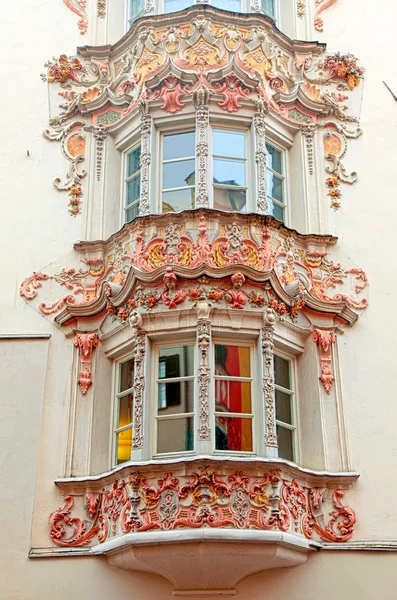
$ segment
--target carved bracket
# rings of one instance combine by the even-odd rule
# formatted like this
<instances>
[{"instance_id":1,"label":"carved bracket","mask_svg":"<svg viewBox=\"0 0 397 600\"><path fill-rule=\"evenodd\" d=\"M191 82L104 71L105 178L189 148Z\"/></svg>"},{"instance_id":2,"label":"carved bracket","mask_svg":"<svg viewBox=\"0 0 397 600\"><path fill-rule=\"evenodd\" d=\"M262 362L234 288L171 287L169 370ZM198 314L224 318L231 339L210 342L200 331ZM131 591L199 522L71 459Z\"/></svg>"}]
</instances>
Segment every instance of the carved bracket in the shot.
<instances>
[{"instance_id":1,"label":"carved bracket","mask_svg":"<svg viewBox=\"0 0 397 600\"><path fill-rule=\"evenodd\" d=\"M83 333L79 334L76 334L74 341L74 345L79 348L80 362L80 376L78 380L78 383L81 389L83 395L85 395L92 383L92 366L93 352L99 342L98 337L96 333Z\"/></svg>"},{"instance_id":2,"label":"carved bracket","mask_svg":"<svg viewBox=\"0 0 397 600\"><path fill-rule=\"evenodd\" d=\"M330 394L334 379L332 364L332 345L336 340L336 336L334 332L320 329L315 329L312 333L312 339L317 345L319 356L321 372L319 379L327 393Z\"/></svg>"}]
</instances>

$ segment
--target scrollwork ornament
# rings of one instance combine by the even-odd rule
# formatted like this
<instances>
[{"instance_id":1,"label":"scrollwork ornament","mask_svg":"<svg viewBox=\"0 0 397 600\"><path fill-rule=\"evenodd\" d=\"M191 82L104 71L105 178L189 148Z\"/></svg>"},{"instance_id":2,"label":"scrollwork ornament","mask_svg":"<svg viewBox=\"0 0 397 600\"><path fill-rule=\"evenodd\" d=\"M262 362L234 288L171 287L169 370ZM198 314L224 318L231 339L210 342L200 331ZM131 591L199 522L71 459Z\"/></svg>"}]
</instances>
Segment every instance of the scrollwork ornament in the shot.
<instances>
[{"instance_id":1,"label":"scrollwork ornament","mask_svg":"<svg viewBox=\"0 0 397 600\"><path fill-rule=\"evenodd\" d=\"M143 449L143 396L145 384L144 368L145 364L146 344L146 333L142 330L138 330L136 334L136 339L134 357L134 425L133 448L135 450Z\"/></svg>"}]
</instances>

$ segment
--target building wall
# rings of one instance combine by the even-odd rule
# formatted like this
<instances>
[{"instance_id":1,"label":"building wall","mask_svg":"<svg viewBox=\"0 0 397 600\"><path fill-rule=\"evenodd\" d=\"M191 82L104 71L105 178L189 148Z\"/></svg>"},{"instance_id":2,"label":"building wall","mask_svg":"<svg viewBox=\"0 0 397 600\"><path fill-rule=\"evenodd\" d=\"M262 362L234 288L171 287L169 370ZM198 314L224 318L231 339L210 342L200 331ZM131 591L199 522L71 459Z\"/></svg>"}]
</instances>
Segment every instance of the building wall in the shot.
<instances>
[{"instance_id":1,"label":"building wall","mask_svg":"<svg viewBox=\"0 0 397 600\"><path fill-rule=\"evenodd\" d=\"M31 2L5 0L2 23L9 56L1 71L6 88L2 124L3 144L0 151L2 203L1 238L2 298L0 312L1 334L51 334L50 339L1 339L1 461L3 478L2 511L4 525L0 541L2 597L8 600L75 597L154 598L171 597L171 584L157 577L110 568L105 558L80 558L28 559L29 548L48 539L47 515L59 504L59 494L52 482L65 471L65 435L69 414L72 344L57 327L42 317L18 295L19 285L28 274L62 258L65 265L73 243L86 235L82 217L69 218L65 197L53 188L52 179L65 171L65 162L58 148L41 137L50 115L55 115L54 96L39 76L48 57L74 54L77 45L104 42L99 29L92 38L81 36L76 24L77 17L59 0ZM397 484L395 426L397 415L395 398L396 313L392 301L395 285L393 277L397 216L395 205L397 139L395 129L397 103L382 83L383 79L397 95L397 69L394 56L396 8L384 0L374 6L357 1L340 0L324 13L324 34L311 33L328 44L329 51L353 52L366 69L361 114L362 137L352 142L345 163L349 171L356 170L360 176L356 184L345 188L341 210L329 213L330 233L339 236L338 251L366 269L370 282L370 305L354 327L338 340L344 414L340 416L346 423L350 467L360 473L360 478L348 495L359 516L354 541L396 543L397 525L394 497ZM322 598L334 597L371 599L376 595L385 600L393 598L397 581L395 552L341 550L309 554L308 563L293 569L281 569L251 576L238 584L236 597L248 600L264 596L297 599L317 594ZM95 20L95 6L88 7L90 22Z\"/></svg>"}]
</instances>

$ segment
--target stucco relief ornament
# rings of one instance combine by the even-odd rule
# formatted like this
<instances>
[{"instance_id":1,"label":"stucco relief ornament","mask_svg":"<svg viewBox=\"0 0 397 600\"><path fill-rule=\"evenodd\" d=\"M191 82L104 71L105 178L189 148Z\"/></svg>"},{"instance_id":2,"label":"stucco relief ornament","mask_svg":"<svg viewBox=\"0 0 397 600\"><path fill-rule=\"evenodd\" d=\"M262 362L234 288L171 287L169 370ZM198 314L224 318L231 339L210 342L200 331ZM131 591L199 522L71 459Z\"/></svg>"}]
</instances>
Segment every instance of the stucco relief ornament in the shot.
<instances>
[{"instance_id":1,"label":"stucco relief ornament","mask_svg":"<svg viewBox=\"0 0 397 600\"><path fill-rule=\"evenodd\" d=\"M238 272L231 277L231 281L233 288L228 290L224 295L225 301L231 304L231 308L237 308L242 309L246 305L248 298L247 294L241 289L245 281L245 277L242 273Z\"/></svg>"},{"instance_id":2,"label":"stucco relief ornament","mask_svg":"<svg viewBox=\"0 0 397 600\"><path fill-rule=\"evenodd\" d=\"M275 394L273 359L274 353L274 328L277 318L276 314L273 309L267 308L264 312L263 316L264 324L261 331L262 343L263 367L263 380L262 385L264 397L265 413L265 445L271 448L277 448L278 444L276 429L276 417Z\"/></svg>"},{"instance_id":3,"label":"stucco relief ornament","mask_svg":"<svg viewBox=\"0 0 397 600\"><path fill-rule=\"evenodd\" d=\"M323 19L319 15L333 5L338 0L315 0L315 4L316 10L314 16L314 27L316 31L323 32Z\"/></svg>"},{"instance_id":4,"label":"stucco relief ornament","mask_svg":"<svg viewBox=\"0 0 397 600\"><path fill-rule=\"evenodd\" d=\"M196 310L198 316L197 331L197 340L199 355L198 384L199 419L198 436L198 440L203 440L210 439L211 435L209 419L209 395L210 373L209 358L208 353L211 340L211 323L208 318L211 307L211 303L198 301Z\"/></svg>"},{"instance_id":5,"label":"stucco relief ornament","mask_svg":"<svg viewBox=\"0 0 397 600\"><path fill-rule=\"evenodd\" d=\"M87 16L86 9L87 0L63 0L64 4L73 12L79 16L78 25L81 34L86 34L88 25L88 20Z\"/></svg>"},{"instance_id":6,"label":"stucco relief ornament","mask_svg":"<svg viewBox=\"0 0 397 600\"><path fill-rule=\"evenodd\" d=\"M134 365L134 424L133 449L138 450L143 448L143 396L145 384L144 370L146 349L146 332L138 329L135 338Z\"/></svg>"},{"instance_id":7,"label":"stucco relief ornament","mask_svg":"<svg viewBox=\"0 0 397 600\"><path fill-rule=\"evenodd\" d=\"M332 365L333 361L332 354L332 346L336 341L336 334L332 331L318 329L314 329L312 333L312 340L316 343L318 351L320 363L321 373L319 379L327 393L329 395L335 378L332 371Z\"/></svg>"},{"instance_id":8,"label":"stucco relief ornament","mask_svg":"<svg viewBox=\"0 0 397 600\"><path fill-rule=\"evenodd\" d=\"M181 289L177 290L177 278L171 267L167 267L166 272L163 279L164 286L164 290L161 295L161 299L163 303L171 309L175 308L185 300L187 295L185 290Z\"/></svg>"},{"instance_id":9,"label":"stucco relief ornament","mask_svg":"<svg viewBox=\"0 0 397 600\"><path fill-rule=\"evenodd\" d=\"M87 391L92 384L92 366L93 352L99 343L99 339L96 333L82 333L80 334L76 334L74 341L74 345L79 348L80 366L80 374L78 382L83 395L85 395Z\"/></svg>"}]
</instances>

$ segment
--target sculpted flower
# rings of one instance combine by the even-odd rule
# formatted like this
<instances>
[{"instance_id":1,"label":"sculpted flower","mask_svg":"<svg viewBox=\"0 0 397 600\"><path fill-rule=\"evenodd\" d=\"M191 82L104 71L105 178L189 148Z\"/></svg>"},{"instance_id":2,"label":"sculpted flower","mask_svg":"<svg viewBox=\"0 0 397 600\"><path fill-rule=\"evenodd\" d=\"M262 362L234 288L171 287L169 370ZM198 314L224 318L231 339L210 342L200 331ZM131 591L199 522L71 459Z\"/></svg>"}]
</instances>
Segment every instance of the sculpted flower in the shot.
<instances>
[{"instance_id":1,"label":"sculpted flower","mask_svg":"<svg viewBox=\"0 0 397 600\"><path fill-rule=\"evenodd\" d=\"M130 298L127 303L130 308L131 306L131 309L135 309L136 307L136 302L134 298Z\"/></svg>"},{"instance_id":2,"label":"sculpted flower","mask_svg":"<svg viewBox=\"0 0 397 600\"><path fill-rule=\"evenodd\" d=\"M280 315L282 315L286 314L288 309L285 303L282 302L278 304L277 311Z\"/></svg>"},{"instance_id":3,"label":"sculpted flower","mask_svg":"<svg viewBox=\"0 0 397 600\"><path fill-rule=\"evenodd\" d=\"M129 312L123 307L119 307L118 310L117 314L117 318L123 321L127 319L129 315Z\"/></svg>"},{"instance_id":4,"label":"sculpted flower","mask_svg":"<svg viewBox=\"0 0 397 600\"><path fill-rule=\"evenodd\" d=\"M199 298L200 294L200 289L196 287L188 289L188 295L191 300L195 300Z\"/></svg>"},{"instance_id":5,"label":"sculpted flower","mask_svg":"<svg viewBox=\"0 0 397 600\"><path fill-rule=\"evenodd\" d=\"M340 197L340 190L336 188L337 189L332 189L329 191L329 195L332 197Z\"/></svg>"},{"instance_id":6,"label":"sculpted flower","mask_svg":"<svg viewBox=\"0 0 397 600\"><path fill-rule=\"evenodd\" d=\"M333 187L339 185L338 179L335 177L330 177L328 178L327 178L326 182L328 186L329 187Z\"/></svg>"},{"instance_id":7,"label":"sculpted flower","mask_svg":"<svg viewBox=\"0 0 397 600\"><path fill-rule=\"evenodd\" d=\"M219 302L222 300L223 296L223 292L222 290L218 288L213 288L209 293L209 298L217 302Z\"/></svg>"},{"instance_id":8,"label":"sculpted flower","mask_svg":"<svg viewBox=\"0 0 397 600\"><path fill-rule=\"evenodd\" d=\"M106 306L106 311L107 309L108 314L112 315L115 314L115 308L111 302L109 301Z\"/></svg>"},{"instance_id":9,"label":"sculpted flower","mask_svg":"<svg viewBox=\"0 0 397 600\"><path fill-rule=\"evenodd\" d=\"M258 293L252 293L250 296L250 302L255 305L260 307L264 305L265 301L265 299L263 295Z\"/></svg>"},{"instance_id":10,"label":"sculpted flower","mask_svg":"<svg viewBox=\"0 0 397 600\"><path fill-rule=\"evenodd\" d=\"M148 295L146 299L146 303L149 308L153 308L157 303L158 302L158 298L156 294L152 293Z\"/></svg>"},{"instance_id":11,"label":"sculpted flower","mask_svg":"<svg viewBox=\"0 0 397 600\"><path fill-rule=\"evenodd\" d=\"M273 298L272 297L269 301L269 305L273 310L277 310L278 308L278 303L277 299Z\"/></svg>"}]
</instances>

